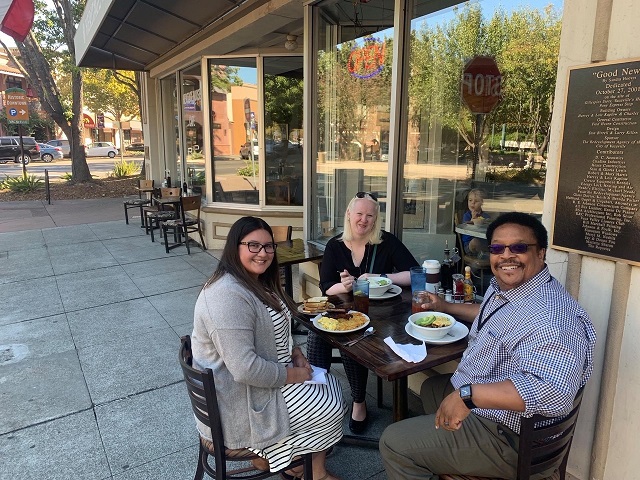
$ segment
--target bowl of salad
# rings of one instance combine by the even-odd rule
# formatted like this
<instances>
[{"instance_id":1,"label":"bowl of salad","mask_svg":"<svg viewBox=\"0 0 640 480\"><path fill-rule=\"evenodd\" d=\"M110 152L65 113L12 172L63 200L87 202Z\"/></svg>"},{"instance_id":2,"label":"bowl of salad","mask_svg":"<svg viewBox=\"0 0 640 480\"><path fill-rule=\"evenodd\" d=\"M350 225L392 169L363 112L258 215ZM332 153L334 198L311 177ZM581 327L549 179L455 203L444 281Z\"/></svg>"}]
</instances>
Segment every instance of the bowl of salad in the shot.
<instances>
[{"instance_id":1,"label":"bowl of salad","mask_svg":"<svg viewBox=\"0 0 640 480\"><path fill-rule=\"evenodd\" d=\"M384 294L394 283L388 278L384 277L367 277L369 284L369 297L378 297Z\"/></svg>"},{"instance_id":2,"label":"bowl of salad","mask_svg":"<svg viewBox=\"0 0 640 480\"><path fill-rule=\"evenodd\" d=\"M456 322L455 318L445 313L432 311L426 311L424 312L414 313L409 318L413 330L425 338L431 340L439 340L446 336L454 326Z\"/></svg>"}]
</instances>

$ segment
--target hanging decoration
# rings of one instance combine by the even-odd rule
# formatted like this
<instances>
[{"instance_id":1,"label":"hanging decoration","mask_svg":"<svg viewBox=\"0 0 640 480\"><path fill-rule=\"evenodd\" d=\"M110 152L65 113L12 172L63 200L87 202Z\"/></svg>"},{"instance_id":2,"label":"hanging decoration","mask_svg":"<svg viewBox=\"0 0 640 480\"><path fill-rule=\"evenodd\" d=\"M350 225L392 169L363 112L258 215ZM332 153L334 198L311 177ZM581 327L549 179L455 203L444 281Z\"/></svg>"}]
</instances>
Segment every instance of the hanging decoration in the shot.
<instances>
[{"instance_id":1,"label":"hanging decoration","mask_svg":"<svg viewBox=\"0 0 640 480\"><path fill-rule=\"evenodd\" d=\"M385 43L373 37L368 37L364 39L364 45L355 47L352 49L347 62L347 68L350 74L354 77L362 79L369 79L381 73L384 67L385 57Z\"/></svg>"}]
</instances>

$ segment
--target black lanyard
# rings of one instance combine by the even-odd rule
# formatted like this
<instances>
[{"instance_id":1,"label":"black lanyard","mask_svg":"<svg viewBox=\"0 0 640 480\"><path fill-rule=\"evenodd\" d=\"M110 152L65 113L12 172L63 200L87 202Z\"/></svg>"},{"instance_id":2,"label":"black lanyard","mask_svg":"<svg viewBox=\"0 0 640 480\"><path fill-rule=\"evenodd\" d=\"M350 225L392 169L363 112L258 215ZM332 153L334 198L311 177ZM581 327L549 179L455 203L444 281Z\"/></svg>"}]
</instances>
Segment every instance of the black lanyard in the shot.
<instances>
[{"instance_id":1,"label":"black lanyard","mask_svg":"<svg viewBox=\"0 0 640 480\"><path fill-rule=\"evenodd\" d=\"M488 304L491 300L495 294L493 291L491 295L487 300L482 307L480 314L478 318L478 325L477 329L478 333L484 325L491 319L493 315L499 311L502 308L508 304L508 299L506 302L499 306L493 311L485 318L483 319L485 309Z\"/></svg>"}]
</instances>

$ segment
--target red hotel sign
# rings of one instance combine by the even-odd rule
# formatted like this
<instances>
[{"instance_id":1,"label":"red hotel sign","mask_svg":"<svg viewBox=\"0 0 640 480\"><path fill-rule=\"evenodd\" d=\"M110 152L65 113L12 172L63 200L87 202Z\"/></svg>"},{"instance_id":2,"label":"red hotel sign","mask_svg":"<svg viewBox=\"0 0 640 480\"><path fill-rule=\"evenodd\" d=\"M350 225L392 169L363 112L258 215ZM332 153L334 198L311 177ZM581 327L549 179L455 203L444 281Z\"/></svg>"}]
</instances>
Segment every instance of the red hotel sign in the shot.
<instances>
[{"instance_id":1,"label":"red hotel sign","mask_svg":"<svg viewBox=\"0 0 640 480\"><path fill-rule=\"evenodd\" d=\"M494 58L485 56L477 56L468 62L465 66L463 73L461 84L461 95L464 102L473 114L486 114L491 112L502 99L502 77Z\"/></svg>"}]
</instances>

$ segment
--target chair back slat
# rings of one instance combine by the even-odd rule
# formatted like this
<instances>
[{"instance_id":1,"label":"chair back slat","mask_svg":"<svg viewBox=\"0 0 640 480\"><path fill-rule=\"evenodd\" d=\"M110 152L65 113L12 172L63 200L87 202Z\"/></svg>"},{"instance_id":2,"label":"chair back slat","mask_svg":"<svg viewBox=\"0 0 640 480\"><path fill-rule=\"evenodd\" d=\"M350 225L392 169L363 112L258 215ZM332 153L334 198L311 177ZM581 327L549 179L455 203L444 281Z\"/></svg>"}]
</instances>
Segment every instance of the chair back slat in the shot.
<instances>
[{"instance_id":1,"label":"chair back slat","mask_svg":"<svg viewBox=\"0 0 640 480\"><path fill-rule=\"evenodd\" d=\"M139 180L139 189L142 190L150 190L154 188L154 180L150 180L143 179Z\"/></svg>"},{"instance_id":2,"label":"chair back slat","mask_svg":"<svg viewBox=\"0 0 640 480\"><path fill-rule=\"evenodd\" d=\"M584 386L578 392L574 400L572 411L567 415L556 420L539 415L528 418L522 418L520 427L517 480L528 480L531 475L545 471L555 466L562 465L566 466L566 459L569 453L584 391Z\"/></svg>"},{"instance_id":3,"label":"chair back slat","mask_svg":"<svg viewBox=\"0 0 640 480\"><path fill-rule=\"evenodd\" d=\"M184 212L194 211L198 210L198 218L199 216L199 211L201 204L201 196L197 195L192 196L188 196L182 197L182 208Z\"/></svg>"},{"instance_id":4,"label":"chair back slat","mask_svg":"<svg viewBox=\"0 0 640 480\"><path fill-rule=\"evenodd\" d=\"M169 197L179 197L181 194L181 188L177 187L163 187L159 190L161 190L161 196L162 198Z\"/></svg>"}]
</instances>

